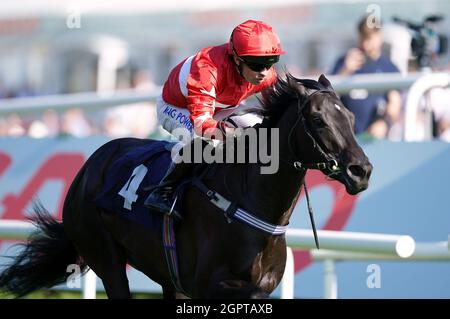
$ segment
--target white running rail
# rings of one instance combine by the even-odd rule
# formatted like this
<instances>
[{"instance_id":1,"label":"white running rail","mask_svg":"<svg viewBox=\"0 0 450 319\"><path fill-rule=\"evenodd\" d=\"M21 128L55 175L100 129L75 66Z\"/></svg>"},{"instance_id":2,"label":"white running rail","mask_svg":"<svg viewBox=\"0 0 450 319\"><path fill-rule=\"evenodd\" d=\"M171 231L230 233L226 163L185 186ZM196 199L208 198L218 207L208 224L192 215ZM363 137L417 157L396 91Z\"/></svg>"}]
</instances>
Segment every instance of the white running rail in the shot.
<instances>
[{"instance_id":1,"label":"white running rail","mask_svg":"<svg viewBox=\"0 0 450 319\"><path fill-rule=\"evenodd\" d=\"M337 298L337 277L335 271L335 261L376 260L419 261L450 261L450 236L448 241L432 243L416 243L411 236L397 235L319 230L318 233L321 250L315 249L315 245L311 230L289 229L286 234L288 246L287 251L287 259L284 276L281 285L281 299L294 299L294 261L292 248L298 248L311 250L311 255L314 261L324 261L325 279L325 298ZM29 222L16 220L0 220L0 239L15 240L24 240L37 228ZM93 300L96 296L96 283L97 277L91 269L84 277L83 292L83 298Z\"/></svg>"},{"instance_id":2,"label":"white running rail","mask_svg":"<svg viewBox=\"0 0 450 319\"><path fill-rule=\"evenodd\" d=\"M409 90L406 103L404 119L405 121L404 139L407 141L414 140L416 124L417 112L419 109L419 103L423 95L430 89L437 87L448 87L450 83L450 73L437 73L424 72L405 75L398 73L368 74L356 75L348 77L338 76L328 76L335 90L340 94L345 94L352 90L366 90L369 92L385 92L391 90ZM58 112L62 112L68 109L75 107L81 108L86 111L94 111L105 108L121 105L143 102L154 102L161 92L161 88L159 87L151 91L145 92L133 90L127 90L97 93L98 92L91 92L61 95L32 97L0 100L0 116L12 113L23 114L42 114L45 110L52 109Z\"/></svg>"}]
</instances>

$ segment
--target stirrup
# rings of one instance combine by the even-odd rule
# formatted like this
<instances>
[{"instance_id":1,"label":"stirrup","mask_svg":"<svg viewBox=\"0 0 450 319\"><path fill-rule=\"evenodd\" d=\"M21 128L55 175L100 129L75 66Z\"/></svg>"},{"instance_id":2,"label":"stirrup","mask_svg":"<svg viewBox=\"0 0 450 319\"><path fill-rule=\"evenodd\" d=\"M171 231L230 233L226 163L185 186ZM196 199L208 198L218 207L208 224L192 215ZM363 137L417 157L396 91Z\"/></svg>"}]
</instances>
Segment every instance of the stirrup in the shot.
<instances>
[{"instance_id":1,"label":"stirrup","mask_svg":"<svg viewBox=\"0 0 450 319\"><path fill-rule=\"evenodd\" d=\"M172 214L174 218L180 220L182 219L181 215L175 210L174 209L176 205L178 198L178 196L176 196L173 201L173 203L168 213L167 214L168 216L172 216Z\"/></svg>"},{"instance_id":2,"label":"stirrup","mask_svg":"<svg viewBox=\"0 0 450 319\"><path fill-rule=\"evenodd\" d=\"M160 194L159 197L158 204L154 201L151 203L147 203L148 197L144 203L144 206L148 208L161 214L162 214L173 217L178 220L182 219L181 215L175 210L175 207L178 199L177 195L174 200L172 202L168 193L163 191L163 194ZM151 196L150 194L149 197Z\"/></svg>"},{"instance_id":3,"label":"stirrup","mask_svg":"<svg viewBox=\"0 0 450 319\"><path fill-rule=\"evenodd\" d=\"M157 189L169 187L166 185L170 185L172 183L165 181L167 182L163 182L159 184L148 186L142 189L145 191L149 191L152 192L156 190Z\"/></svg>"}]
</instances>

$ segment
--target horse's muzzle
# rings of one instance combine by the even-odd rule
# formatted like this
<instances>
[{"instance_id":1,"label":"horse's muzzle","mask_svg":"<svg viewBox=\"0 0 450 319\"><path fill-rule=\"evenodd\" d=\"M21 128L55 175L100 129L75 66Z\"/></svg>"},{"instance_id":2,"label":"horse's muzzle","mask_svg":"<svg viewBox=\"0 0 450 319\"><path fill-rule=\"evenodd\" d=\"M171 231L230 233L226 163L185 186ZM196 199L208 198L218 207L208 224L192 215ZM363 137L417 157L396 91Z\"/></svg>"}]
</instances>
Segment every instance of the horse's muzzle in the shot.
<instances>
[{"instance_id":1,"label":"horse's muzzle","mask_svg":"<svg viewBox=\"0 0 450 319\"><path fill-rule=\"evenodd\" d=\"M368 160L364 162L360 162L350 163L347 167L344 173L345 181L344 183L346 187L347 192L352 195L356 194L367 189L369 184L369 180L372 172L373 166Z\"/></svg>"}]
</instances>

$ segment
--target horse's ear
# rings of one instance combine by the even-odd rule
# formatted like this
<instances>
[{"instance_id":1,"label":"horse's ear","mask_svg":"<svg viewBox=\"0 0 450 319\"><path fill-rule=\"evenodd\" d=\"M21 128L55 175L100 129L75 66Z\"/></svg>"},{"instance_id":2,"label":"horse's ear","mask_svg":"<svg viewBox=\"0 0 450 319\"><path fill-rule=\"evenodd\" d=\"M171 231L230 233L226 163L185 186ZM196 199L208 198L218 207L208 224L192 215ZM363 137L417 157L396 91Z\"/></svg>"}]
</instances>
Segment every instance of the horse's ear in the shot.
<instances>
[{"instance_id":1,"label":"horse's ear","mask_svg":"<svg viewBox=\"0 0 450 319\"><path fill-rule=\"evenodd\" d=\"M292 86L290 87L294 86L297 81L296 80L290 73L287 73L286 76L286 80L289 86Z\"/></svg>"},{"instance_id":2,"label":"horse's ear","mask_svg":"<svg viewBox=\"0 0 450 319\"><path fill-rule=\"evenodd\" d=\"M296 88L300 95L306 95L306 89L304 85L300 83L298 79L297 79L293 76L291 74L287 74L287 81L288 85L292 88Z\"/></svg>"},{"instance_id":3,"label":"horse's ear","mask_svg":"<svg viewBox=\"0 0 450 319\"><path fill-rule=\"evenodd\" d=\"M330 82L325 76L324 74L321 74L318 80L318 82L328 89L334 90L333 89L333 88Z\"/></svg>"}]
</instances>

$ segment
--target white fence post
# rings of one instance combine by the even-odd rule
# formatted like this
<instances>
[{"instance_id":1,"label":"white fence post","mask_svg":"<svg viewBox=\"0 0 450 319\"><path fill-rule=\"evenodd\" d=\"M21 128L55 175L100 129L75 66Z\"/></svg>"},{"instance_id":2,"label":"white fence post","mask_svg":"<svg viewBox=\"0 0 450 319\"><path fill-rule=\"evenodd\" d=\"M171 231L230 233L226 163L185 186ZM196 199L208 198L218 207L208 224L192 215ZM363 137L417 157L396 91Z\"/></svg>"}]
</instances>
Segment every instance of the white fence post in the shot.
<instances>
[{"instance_id":1,"label":"white fence post","mask_svg":"<svg viewBox=\"0 0 450 319\"><path fill-rule=\"evenodd\" d=\"M293 252L291 248L287 246L286 249L286 263L284 272L282 280L280 284L281 286L281 299L294 299L294 279L295 274L294 259Z\"/></svg>"},{"instance_id":2,"label":"white fence post","mask_svg":"<svg viewBox=\"0 0 450 319\"><path fill-rule=\"evenodd\" d=\"M330 259L326 259L323 263L324 269L324 298L327 299L337 299L338 294L337 277L335 270L335 264L334 260Z\"/></svg>"},{"instance_id":3,"label":"white fence post","mask_svg":"<svg viewBox=\"0 0 450 319\"><path fill-rule=\"evenodd\" d=\"M419 109L420 100L425 93L429 90L435 87L446 87L450 85L450 75L445 73L431 73L425 75L417 80L411 87L408 95L405 108L404 123L405 126L404 131L404 141L413 141L417 140L416 133L416 127L417 113Z\"/></svg>"},{"instance_id":4,"label":"white fence post","mask_svg":"<svg viewBox=\"0 0 450 319\"><path fill-rule=\"evenodd\" d=\"M89 268L89 271L84 275L83 294L83 299L96 299L96 286L97 276L93 270Z\"/></svg>"}]
</instances>

